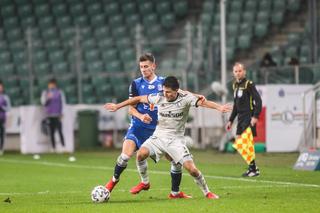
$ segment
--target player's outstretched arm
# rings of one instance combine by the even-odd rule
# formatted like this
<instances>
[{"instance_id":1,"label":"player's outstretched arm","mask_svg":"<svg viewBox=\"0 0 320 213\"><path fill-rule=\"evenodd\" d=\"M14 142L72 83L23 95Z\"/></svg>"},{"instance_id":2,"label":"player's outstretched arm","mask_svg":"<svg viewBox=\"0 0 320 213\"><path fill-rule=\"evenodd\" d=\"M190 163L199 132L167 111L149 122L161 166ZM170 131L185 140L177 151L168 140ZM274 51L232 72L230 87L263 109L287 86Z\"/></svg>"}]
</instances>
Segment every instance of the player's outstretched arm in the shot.
<instances>
[{"instance_id":1,"label":"player's outstretched arm","mask_svg":"<svg viewBox=\"0 0 320 213\"><path fill-rule=\"evenodd\" d=\"M143 122L149 124L152 120L152 119L149 114L145 113L147 114L143 114L138 111L134 106L130 105L129 108L128 112L129 114L130 115L135 117L139 119Z\"/></svg>"},{"instance_id":2,"label":"player's outstretched arm","mask_svg":"<svg viewBox=\"0 0 320 213\"><path fill-rule=\"evenodd\" d=\"M218 104L212 101L204 100L199 102L199 106L201 106L207 108L215 109L219 111L224 113L229 112L232 110L232 105L230 104L223 104L225 105Z\"/></svg>"},{"instance_id":3,"label":"player's outstretched arm","mask_svg":"<svg viewBox=\"0 0 320 213\"><path fill-rule=\"evenodd\" d=\"M117 111L117 110L129 105L134 105L140 102L143 103L148 103L148 96L137 96L126 100L122 102L117 104L113 103L106 103L104 106L105 109L111 112L113 112Z\"/></svg>"}]
</instances>

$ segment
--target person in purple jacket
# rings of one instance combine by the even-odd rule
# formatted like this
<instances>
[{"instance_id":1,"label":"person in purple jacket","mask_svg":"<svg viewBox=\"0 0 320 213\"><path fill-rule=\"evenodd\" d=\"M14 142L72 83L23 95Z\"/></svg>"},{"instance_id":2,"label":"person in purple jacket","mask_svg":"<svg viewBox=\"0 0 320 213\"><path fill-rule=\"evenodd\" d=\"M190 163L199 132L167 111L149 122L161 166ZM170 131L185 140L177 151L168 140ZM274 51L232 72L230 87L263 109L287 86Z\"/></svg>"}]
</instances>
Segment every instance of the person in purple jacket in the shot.
<instances>
[{"instance_id":1,"label":"person in purple jacket","mask_svg":"<svg viewBox=\"0 0 320 213\"><path fill-rule=\"evenodd\" d=\"M0 155L4 154L3 153L3 151L5 136L5 130L6 116L6 112L10 110L11 106L11 104L9 96L4 93L4 86L1 80L0 81Z\"/></svg>"},{"instance_id":2,"label":"person in purple jacket","mask_svg":"<svg viewBox=\"0 0 320 213\"><path fill-rule=\"evenodd\" d=\"M63 107L65 104L65 96L63 92L57 87L57 83L56 79L50 79L48 83L48 89L42 92L41 99L41 104L46 107L45 108L46 113L49 124L50 136L53 149L57 148L56 147L55 139L54 135L56 130L58 130L59 135L62 146L65 146L64 137L62 131L62 125L61 121L63 113Z\"/></svg>"}]
</instances>

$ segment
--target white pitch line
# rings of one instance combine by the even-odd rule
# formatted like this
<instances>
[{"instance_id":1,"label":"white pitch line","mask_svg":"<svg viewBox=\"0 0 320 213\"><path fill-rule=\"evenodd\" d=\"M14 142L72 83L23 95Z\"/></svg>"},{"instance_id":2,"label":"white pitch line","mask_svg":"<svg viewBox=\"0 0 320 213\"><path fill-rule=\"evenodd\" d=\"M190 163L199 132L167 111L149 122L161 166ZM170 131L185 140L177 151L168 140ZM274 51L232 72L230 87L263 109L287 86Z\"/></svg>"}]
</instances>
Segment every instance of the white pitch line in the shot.
<instances>
[{"instance_id":1,"label":"white pitch line","mask_svg":"<svg viewBox=\"0 0 320 213\"><path fill-rule=\"evenodd\" d=\"M0 192L0 196L15 196L36 195L40 195L59 194L78 194L89 193L89 191L70 191L54 192L47 190L48 191L32 192ZM249 186L230 186L216 187L213 188L217 189L223 189L221 190L228 189L242 189L242 188L246 189L251 188L249 189L260 188L271 188L274 186L270 185L251 186L253 185ZM153 189L149 189L149 191L170 191L170 188L151 188ZM117 192L129 193L129 190L127 189L116 189ZM281 185L277 187L281 187L285 188L289 187L293 187L291 186L285 185ZM189 188L183 187L183 190L187 190L191 188ZM298 185L294 186L297 187L301 187Z\"/></svg>"},{"instance_id":2,"label":"white pitch line","mask_svg":"<svg viewBox=\"0 0 320 213\"><path fill-rule=\"evenodd\" d=\"M58 192L46 190L47 191L33 192L0 192L0 196L19 195L38 195L55 194L74 194L85 193L89 193L90 191L91 190L85 191L66 191ZM154 188L148 190L150 191L170 191L170 187L168 188ZM116 191L121 192L129 193L129 189L118 189L117 187ZM185 188L183 189L187 189L189 188Z\"/></svg>"},{"instance_id":3,"label":"white pitch line","mask_svg":"<svg viewBox=\"0 0 320 213\"><path fill-rule=\"evenodd\" d=\"M8 195L6 196L11 195L37 195L54 194L70 194L83 193L83 191L73 191L57 192L51 192L47 190L48 191L32 192L6 192L8 193L4 192L1 192L0 195Z\"/></svg>"},{"instance_id":4,"label":"white pitch line","mask_svg":"<svg viewBox=\"0 0 320 213\"><path fill-rule=\"evenodd\" d=\"M0 159L0 162L14 163L23 164L28 164L41 165L57 167L74 168L86 169L101 170L114 170L114 168L112 167L97 166L79 165L75 165L62 163L58 163L43 161L26 161L16 160L4 159ZM303 187L320 188L320 185L314 184L308 184L292 182L272 181L266 180L262 180L245 178L241 178L222 176L205 175L205 178L216 179L228 180L235 181L250 182L261 183L265 183L277 185L282 185L299 186ZM155 174L168 175L168 172L166 171L149 170L148 172L151 174ZM131 172L138 172L134 169L126 169L126 171Z\"/></svg>"}]
</instances>

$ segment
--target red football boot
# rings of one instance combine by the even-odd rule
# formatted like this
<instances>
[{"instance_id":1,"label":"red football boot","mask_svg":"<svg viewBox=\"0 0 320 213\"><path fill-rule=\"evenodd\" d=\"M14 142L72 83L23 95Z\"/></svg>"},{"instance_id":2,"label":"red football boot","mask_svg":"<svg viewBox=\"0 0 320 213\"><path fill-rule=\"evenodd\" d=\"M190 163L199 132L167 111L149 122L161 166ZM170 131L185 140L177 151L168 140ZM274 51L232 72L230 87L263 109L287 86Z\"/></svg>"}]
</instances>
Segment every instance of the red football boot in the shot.
<instances>
[{"instance_id":1,"label":"red football boot","mask_svg":"<svg viewBox=\"0 0 320 213\"><path fill-rule=\"evenodd\" d=\"M132 189L131 187L130 193L135 194L137 194L143 190L149 190L150 186L150 183L146 184L142 182L140 182L136 187L135 185Z\"/></svg>"},{"instance_id":2,"label":"red football boot","mask_svg":"<svg viewBox=\"0 0 320 213\"><path fill-rule=\"evenodd\" d=\"M168 197L170 198L168 199L175 199L180 198L189 199L193 197L189 195L188 195L181 191L176 195L173 195L171 192Z\"/></svg>"},{"instance_id":3,"label":"red football boot","mask_svg":"<svg viewBox=\"0 0 320 213\"><path fill-rule=\"evenodd\" d=\"M219 199L219 196L211 192L208 192L206 195L207 198L210 199Z\"/></svg>"},{"instance_id":4,"label":"red football boot","mask_svg":"<svg viewBox=\"0 0 320 213\"><path fill-rule=\"evenodd\" d=\"M116 185L119 181L119 180L115 182L114 182L112 178L110 180L105 186L109 191L110 193Z\"/></svg>"}]
</instances>

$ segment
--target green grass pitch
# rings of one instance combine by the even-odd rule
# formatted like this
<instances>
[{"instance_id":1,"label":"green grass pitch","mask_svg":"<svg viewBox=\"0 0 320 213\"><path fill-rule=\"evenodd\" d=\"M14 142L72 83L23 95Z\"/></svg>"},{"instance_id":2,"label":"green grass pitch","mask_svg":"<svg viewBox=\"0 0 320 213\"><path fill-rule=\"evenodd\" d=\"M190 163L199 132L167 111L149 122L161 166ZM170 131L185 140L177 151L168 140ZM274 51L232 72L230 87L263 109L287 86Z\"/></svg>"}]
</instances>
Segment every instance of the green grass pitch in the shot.
<instances>
[{"instance_id":1,"label":"green grass pitch","mask_svg":"<svg viewBox=\"0 0 320 213\"><path fill-rule=\"evenodd\" d=\"M77 161L69 163L67 154L53 154L41 155L41 159L35 161L31 155L22 155L15 153L10 153L0 156L0 212L120 212L228 212L232 213L236 212L320 212L320 172L298 171L293 170L292 167L298 157L298 153L284 154L257 154L257 162L261 172L261 177L245 179L240 177L246 167L239 154L226 154L213 151L200 151L192 150L196 164L205 176L210 189L220 196L220 200L209 200L205 198L191 177L184 171L181 190L192 195L193 199L183 200L169 200L167 197L170 191L170 177L169 173L170 165L165 159L156 164L149 160L149 171L152 188L148 191L144 191L137 195L131 195L129 191L131 187L139 182L139 177L135 167L135 159L131 159L127 169L121 176L121 180L112 193L108 203L97 204L91 203L90 192L94 186L106 183L112 175L114 164L120 150L111 151L79 152L75 154ZM9 198L11 202L4 202Z\"/></svg>"}]
</instances>

